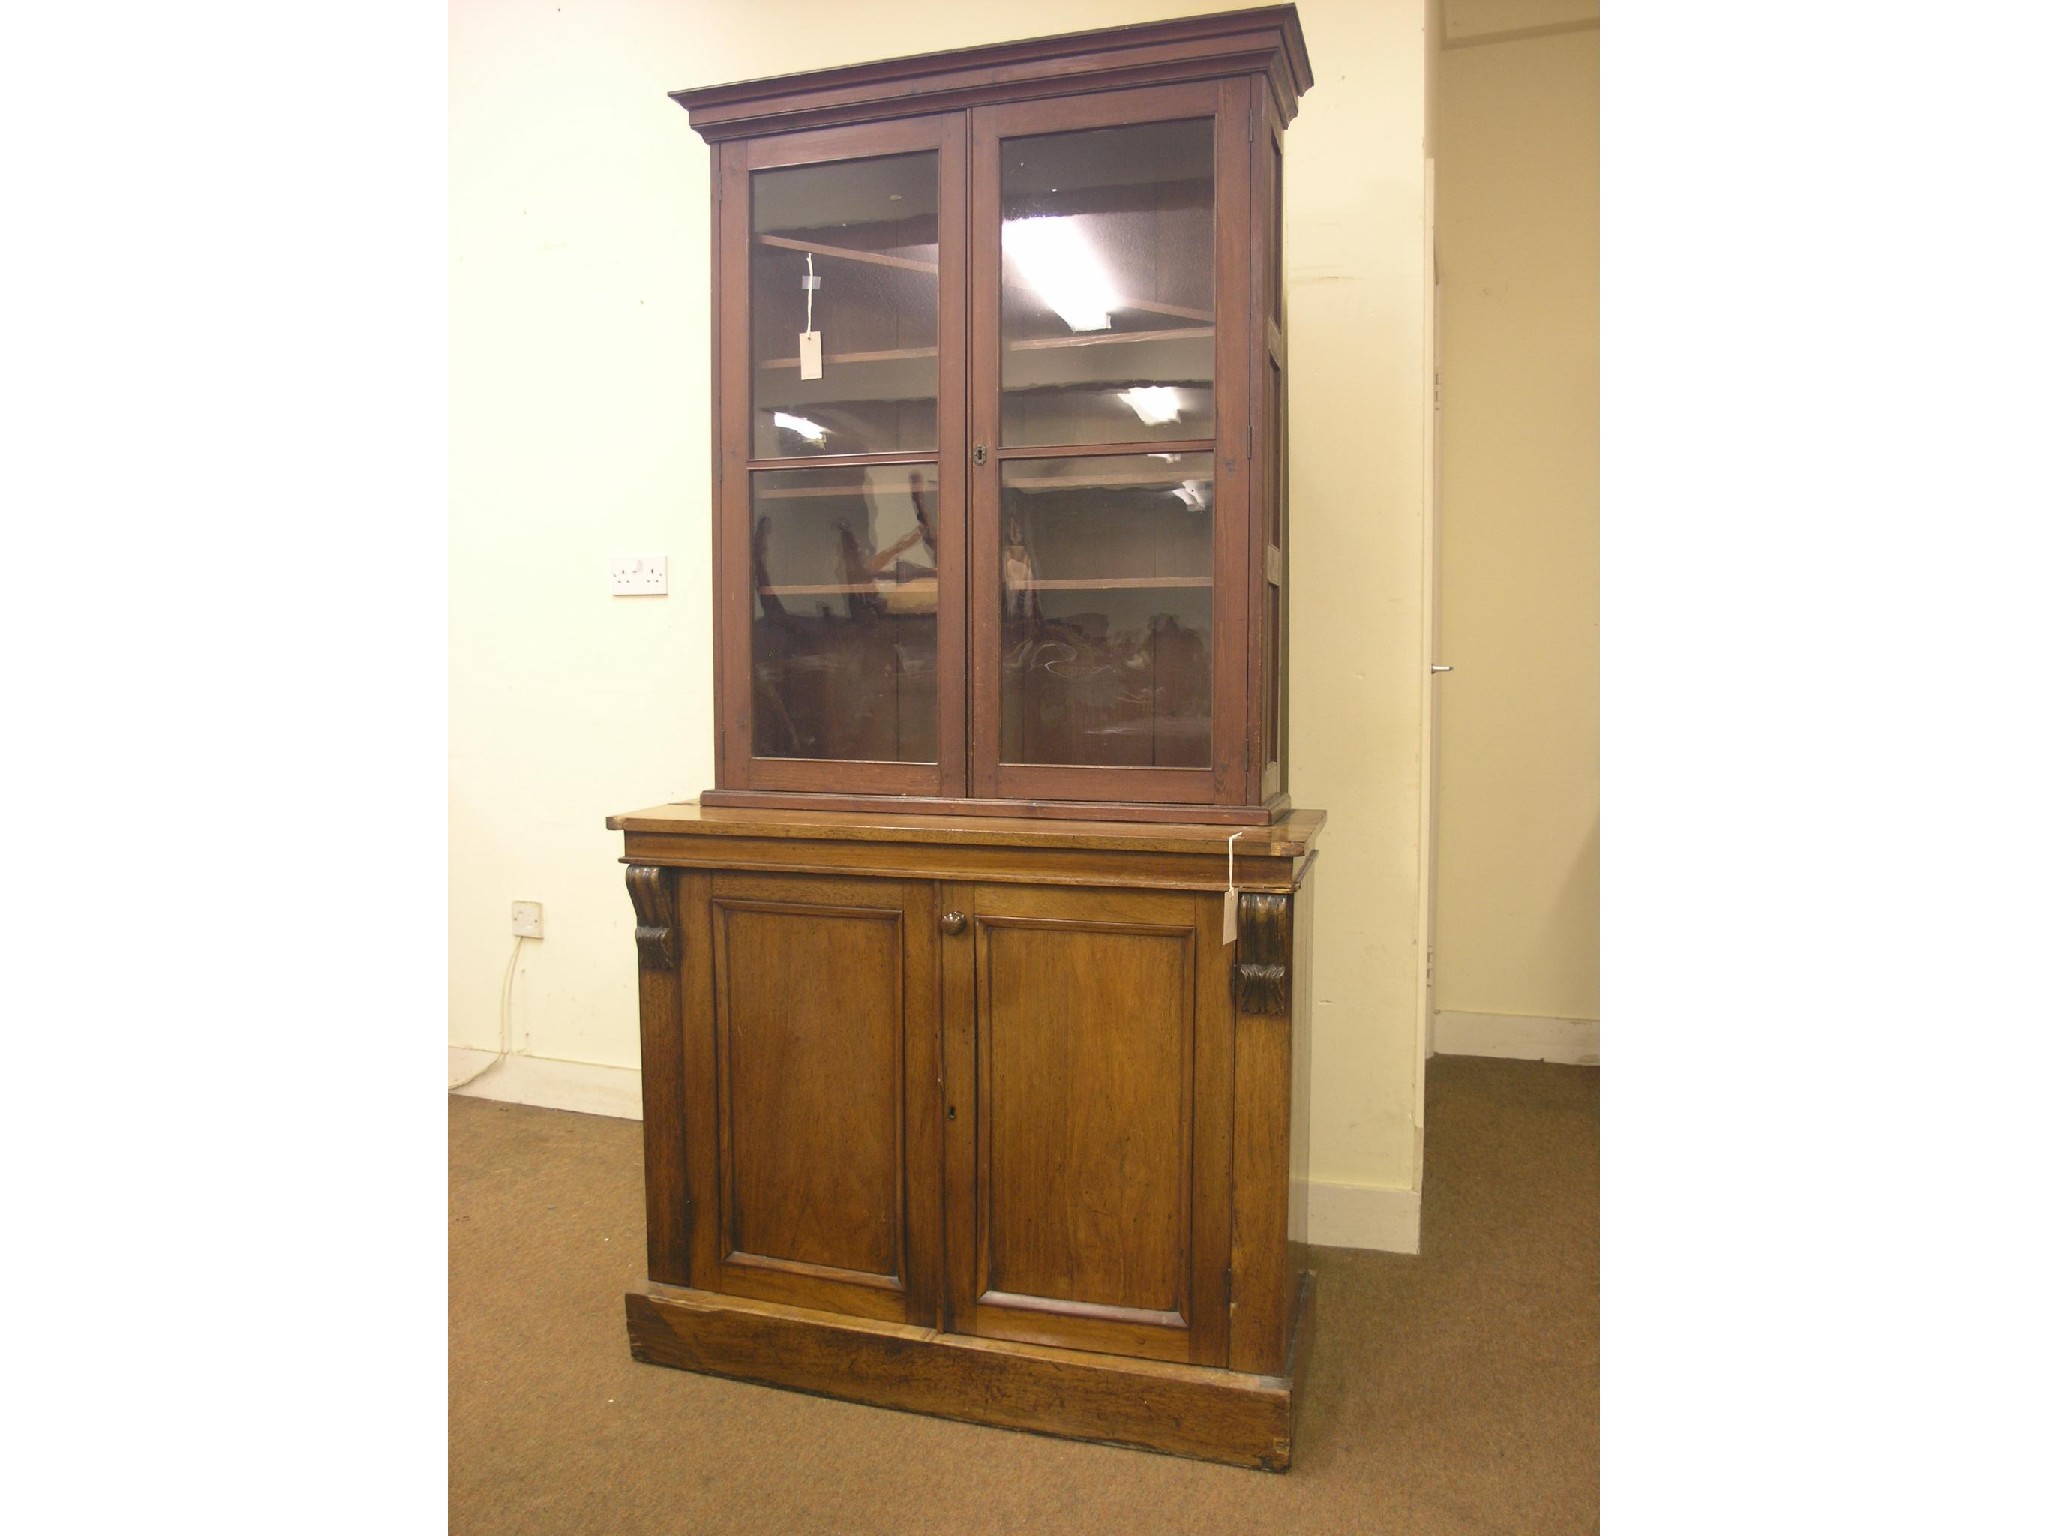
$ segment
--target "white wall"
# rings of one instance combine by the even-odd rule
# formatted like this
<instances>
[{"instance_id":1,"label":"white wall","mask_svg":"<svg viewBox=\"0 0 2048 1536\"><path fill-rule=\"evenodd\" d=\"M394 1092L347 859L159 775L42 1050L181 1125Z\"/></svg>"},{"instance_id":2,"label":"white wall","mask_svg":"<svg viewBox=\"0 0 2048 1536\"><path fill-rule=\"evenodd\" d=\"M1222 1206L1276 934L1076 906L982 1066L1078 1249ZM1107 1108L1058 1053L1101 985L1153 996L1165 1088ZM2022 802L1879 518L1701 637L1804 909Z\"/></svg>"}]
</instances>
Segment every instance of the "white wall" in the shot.
<instances>
[{"instance_id":1,"label":"white wall","mask_svg":"<svg viewBox=\"0 0 2048 1536\"><path fill-rule=\"evenodd\" d=\"M544 902L548 936L525 947L510 994L514 1044L542 1057L628 1069L638 1064L631 915L605 814L692 796L711 781L707 154L667 89L1233 7L1180 0L1043 0L1025 10L981 10L928 0L862 7L766 0L743 6L676 0L455 0L451 10L450 1040L460 1047L494 1046L513 899ZM1422 335L1427 313L1421 225L1426 31L1423 0L1305 0L1299 5L1316 79L1287 142L1293 522L1293 794L1331 813L1318 874L1311 1169L1319 1185L1316 1239L1412 1247L1417 1184L1420 795ZM605 564L613 550L668 553L670 597L612 599Z\"/></svg>"},{"instance_id":2,"label":"white wall","mask_svg":"<svg viewBox=\"0 0 2048 1536\"><path fill-rule=\"evenodd\" d=\"M1599 996L1599 38L1593 0L1549 0L1532 7L1449 0L1439 99L1438 224L1443 264L1443 658L1458 669L1442 683L1436 952L1437 1050L1597 1060Z\"/></svg>"}]
</instances>

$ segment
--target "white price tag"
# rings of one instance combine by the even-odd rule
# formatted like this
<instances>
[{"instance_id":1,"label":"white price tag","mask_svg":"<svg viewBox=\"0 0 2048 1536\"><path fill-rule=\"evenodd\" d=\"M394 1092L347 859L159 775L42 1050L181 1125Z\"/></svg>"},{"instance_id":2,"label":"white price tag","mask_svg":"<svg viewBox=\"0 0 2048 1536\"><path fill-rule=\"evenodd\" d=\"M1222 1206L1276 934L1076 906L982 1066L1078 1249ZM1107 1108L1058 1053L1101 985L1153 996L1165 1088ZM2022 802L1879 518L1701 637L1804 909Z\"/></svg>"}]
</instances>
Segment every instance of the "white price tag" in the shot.
<instances>
[{"instance_id":1,"label":"white price tag","mask_svg":"<svg viewBox=\"0 0 2048 1536\"><path fill-rule=\"evenodd\" d=\"M800 379L815 380L822 378L822 362L821 331L810 330L800 333L799 340Z\"/></svg>"},{"instance_id":2,"label":"white price tag","mask_svg":"<svg viewBox=\"0 0 2048 1536\"><path fill-rule=\"evenodd\" d=\"M1244 833L1233 833L1227 843L1227 887L1223 899L1222 928L1222 943L1226 947L1234 943L1237 937L1238 895L1234 880L1234 843Z\"/></svg>"}]
</instances>

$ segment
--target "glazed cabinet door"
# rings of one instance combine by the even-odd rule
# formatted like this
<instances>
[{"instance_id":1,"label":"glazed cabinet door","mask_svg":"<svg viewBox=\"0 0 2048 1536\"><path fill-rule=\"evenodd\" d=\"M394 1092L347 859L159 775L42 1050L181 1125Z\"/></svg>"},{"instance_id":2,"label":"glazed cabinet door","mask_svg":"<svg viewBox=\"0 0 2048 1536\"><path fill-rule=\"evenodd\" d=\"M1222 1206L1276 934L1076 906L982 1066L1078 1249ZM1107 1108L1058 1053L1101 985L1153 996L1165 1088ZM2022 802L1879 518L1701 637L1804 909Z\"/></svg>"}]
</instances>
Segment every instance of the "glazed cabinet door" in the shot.
<instances>
[{"instance_id":1,"label":"glazed cabinet door","mask_svg":"<svg viewBox=\"0 0 2048 1536\"><path fill-rule=\"evenodd\" d=\"M721 785L737 788L936 795L965 789L965 559L964 552L965 116L957 113L723 143L717 158L717 583Z\"/></svg>"},{"instance_id":2,"label":"glazed cabinet door","mask_svg":"<svg viewBox=\"0 0 2048 1536\"><path fill-rule=\"evenodd\" d=\"M1218 896L991 885L944 887L947 1328L982 1336L1200 1364L1227 1363L1226 1271L1229 1259L1231 1021Z\"/></svg>"},{"instance_id":3,"label":"glazed cabinet door","mask_svg":"<svg viewBox=\"0 0 2048 1536\"><path fill-rule=\"evenodd\" d=\"M1246 528L1248 494L1250 91L1245 81L1192 83L980 108L973 113L971 469L973 778L977 795L1202 804L1257 800L1245 734Z\"/></svg>"},{"instance_id":4,"label":"glazed cabinet door","mask_svg":"<svg viewBox=\"0 0 2048 1536\"><path fill-rule=\"evenodd\" d=\"M689 1087L685 1130L692 1282L698 1288L891 1321L934 1323L939 1265L938 983L934 888L926 882L716 872L683 874L684 953L709 962L684 965L684 1078Z\"/></svg>"}]
</instances>

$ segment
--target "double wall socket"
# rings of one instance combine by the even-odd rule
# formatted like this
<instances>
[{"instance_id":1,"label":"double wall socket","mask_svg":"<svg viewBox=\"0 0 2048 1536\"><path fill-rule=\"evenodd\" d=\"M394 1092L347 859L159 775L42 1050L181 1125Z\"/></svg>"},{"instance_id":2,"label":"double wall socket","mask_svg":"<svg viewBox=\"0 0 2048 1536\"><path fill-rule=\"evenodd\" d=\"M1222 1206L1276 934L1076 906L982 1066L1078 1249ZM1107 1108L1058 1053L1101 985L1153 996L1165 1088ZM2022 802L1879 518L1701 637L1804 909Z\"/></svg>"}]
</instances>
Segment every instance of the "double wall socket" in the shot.
<instances>
[{"instance_id":1,"label":"double wall socket","mask_svg":"<svg viewBox=\"0 0 2048 1536\"><path fill-rule=\"evenodd\" d=\"M542 903L534 901L516 901L511 904L512 920L512 931L516 937L542 938Z\"/></svg>"},{"instance_id":2,"label":"double wall socket","mask_svg":"<svg viewBox=\"0 0 2048 1536\"><path fill-rule=\"evenodd\" d=\"M665 554L614 554L610 560L612 595L667 595L667 558Z\"/></svg>"}]
</instances>

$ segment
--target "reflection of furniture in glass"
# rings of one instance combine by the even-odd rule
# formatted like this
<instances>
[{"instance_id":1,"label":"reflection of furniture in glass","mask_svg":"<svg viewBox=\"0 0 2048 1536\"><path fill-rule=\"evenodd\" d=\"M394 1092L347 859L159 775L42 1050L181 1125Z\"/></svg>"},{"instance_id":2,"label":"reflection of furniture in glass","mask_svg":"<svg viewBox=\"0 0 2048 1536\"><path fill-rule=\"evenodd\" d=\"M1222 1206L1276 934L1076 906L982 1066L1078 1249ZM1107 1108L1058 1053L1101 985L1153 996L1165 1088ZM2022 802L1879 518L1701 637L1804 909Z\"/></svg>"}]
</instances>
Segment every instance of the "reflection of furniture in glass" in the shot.
<instances>
[{"instance_id":1,"label":"reflection of furniture in glass","mask_svg":"<svg viewBox=\"0 0 2048 1536\"><path fill-rule=\"evenodd\" d=\"M1284 319L1279 260L1281 135L1310 79L1297 19L1285 5L678 93L713 150L717 782L701 803L619 816L638 921L651 1282L627 1299L638 1357L902 1407L1240 1462L1284 1467L1313 1288L1301 1264L1306 1137L1308 874L1322 814L1289 807L1285 781Z\"/></svg>"}]
</instances>

